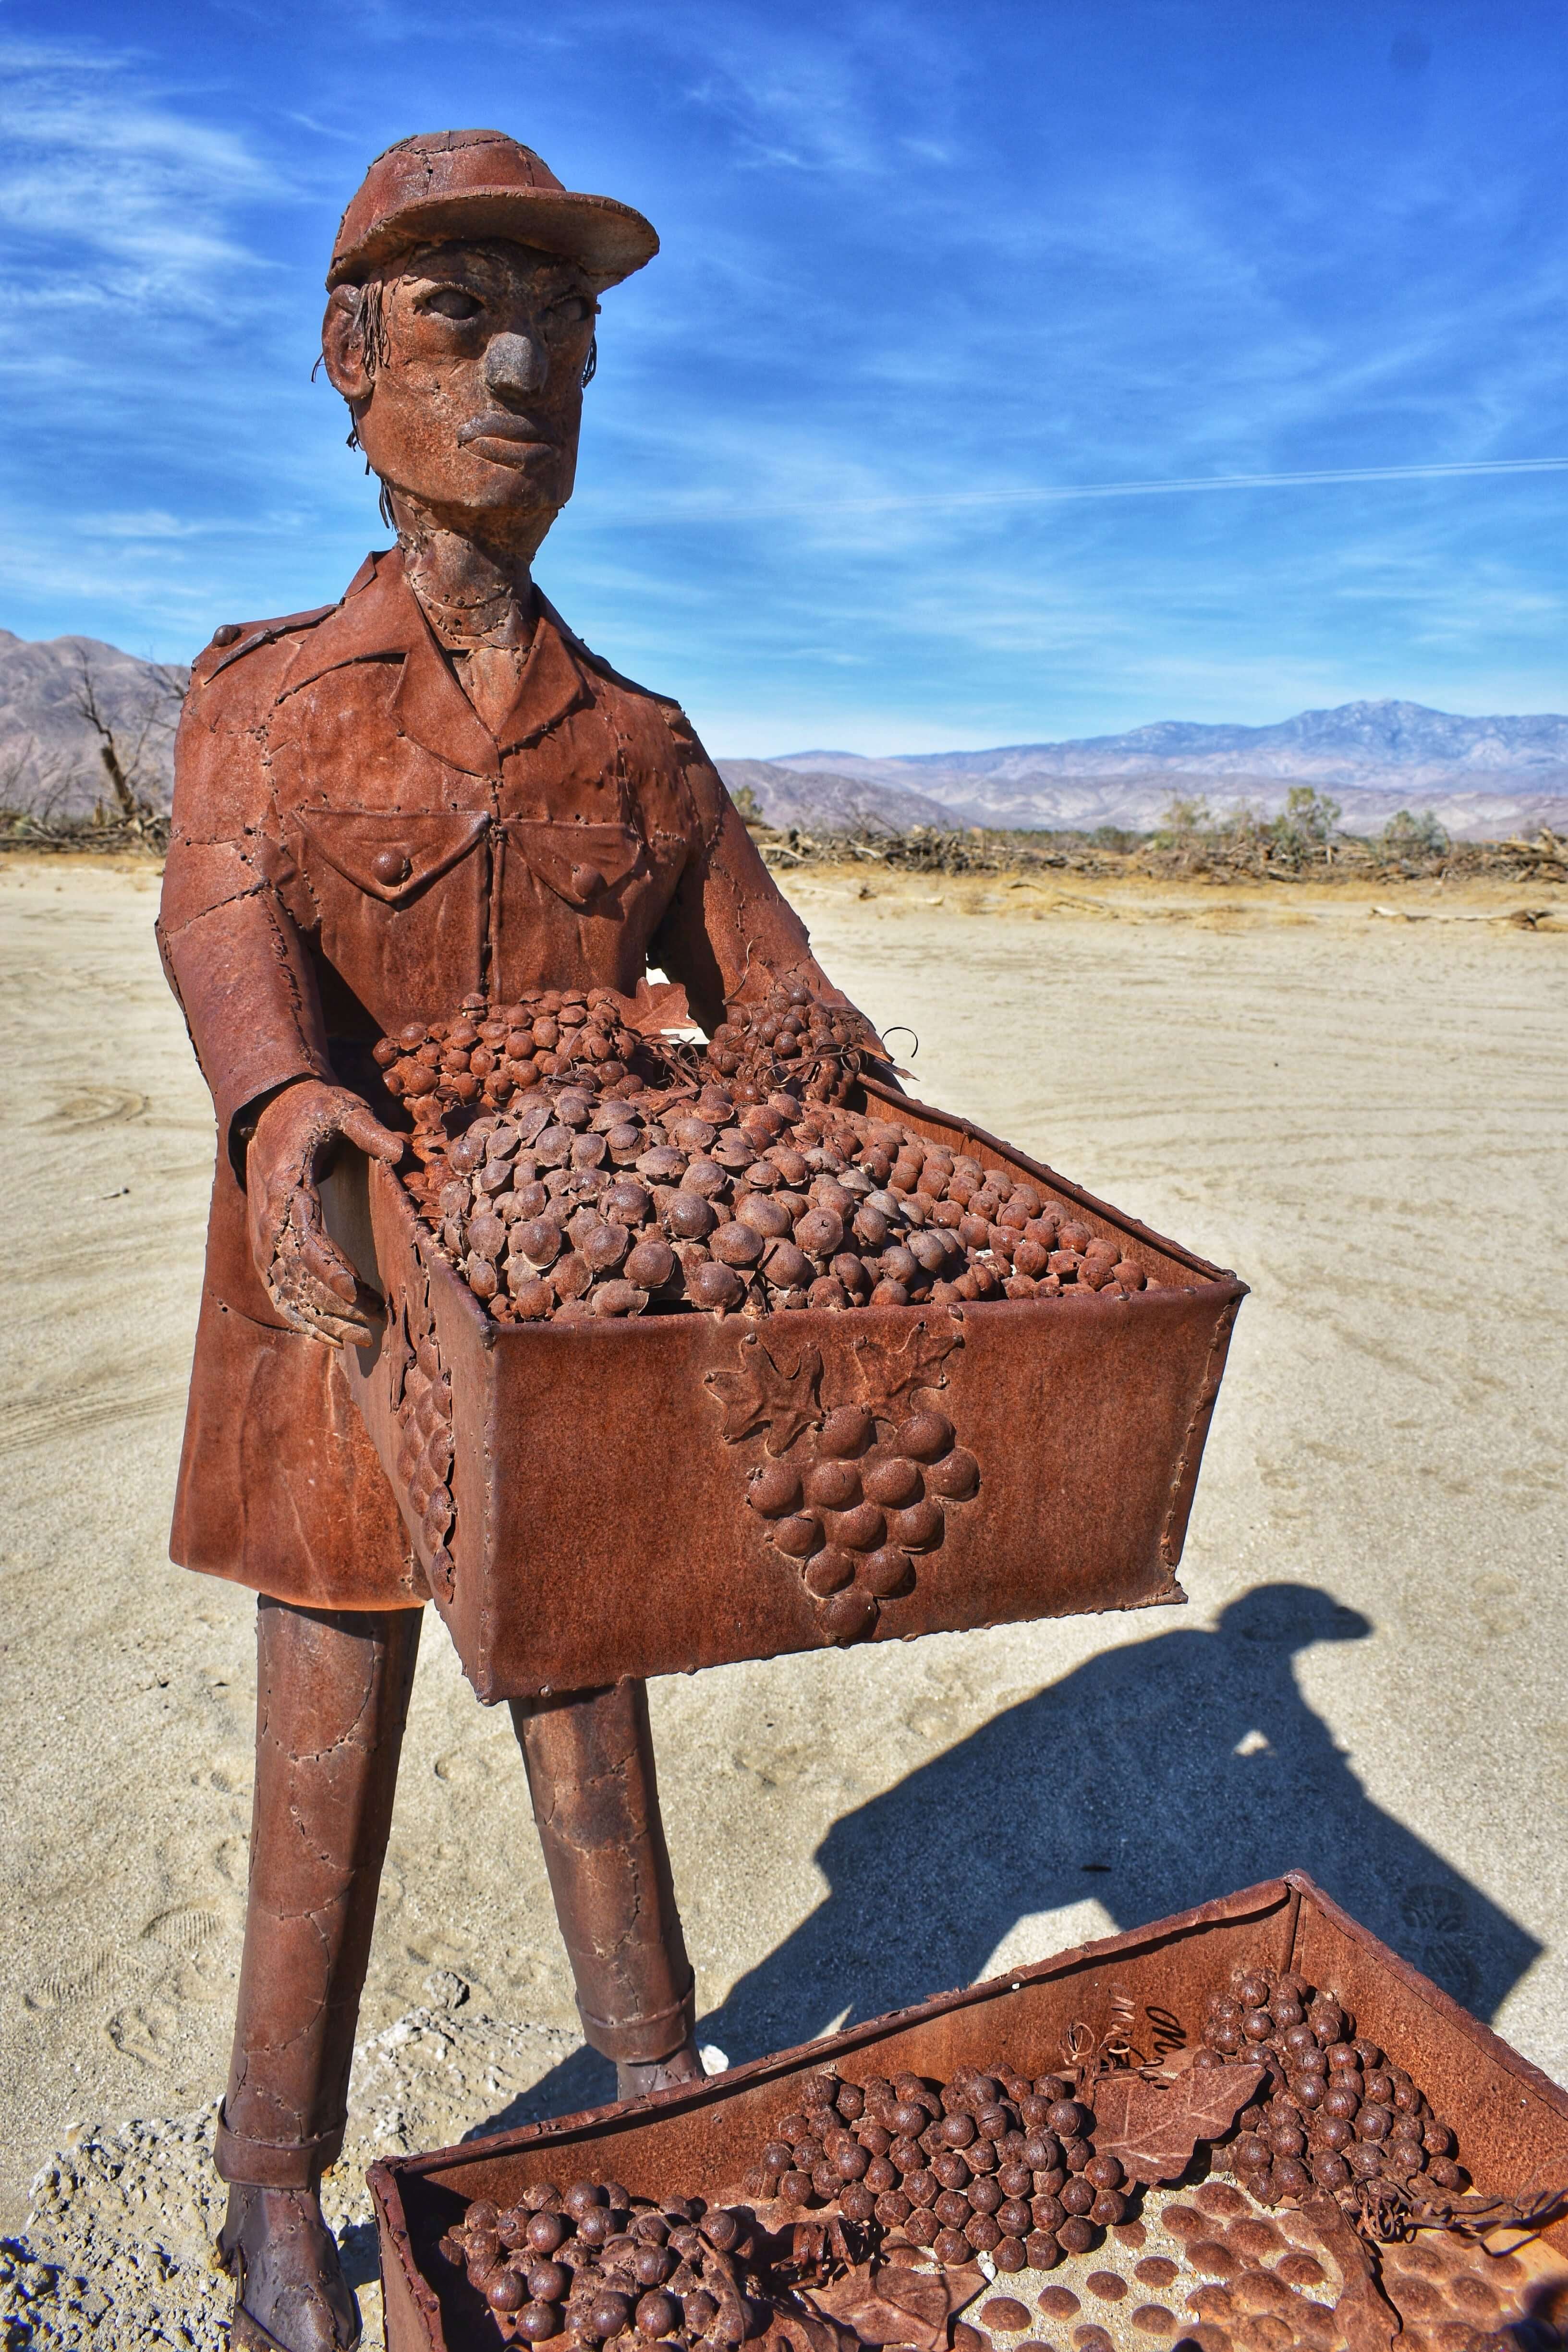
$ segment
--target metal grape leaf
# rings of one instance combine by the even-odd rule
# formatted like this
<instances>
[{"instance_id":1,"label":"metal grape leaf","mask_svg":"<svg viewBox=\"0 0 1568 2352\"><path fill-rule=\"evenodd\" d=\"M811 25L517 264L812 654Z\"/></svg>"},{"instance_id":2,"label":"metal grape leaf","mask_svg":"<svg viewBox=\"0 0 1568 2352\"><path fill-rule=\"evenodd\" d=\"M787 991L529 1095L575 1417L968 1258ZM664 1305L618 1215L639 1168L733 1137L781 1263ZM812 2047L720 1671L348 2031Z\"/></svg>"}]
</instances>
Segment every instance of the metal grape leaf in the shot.
<instances>
[{"instance_id":1,"label":"metal grape leaf","mask_svg":"<svg viewBox=\"0 0 1568 2352\"><path fill-rule=\"evenodd\" d=\"M785 2308L775 2304L762 2305L767 2323L760 2335L748 2339L754 2352L852 2352L857 2341L851 2330L815 2311L805 2310L806 2297L799 2297L795 2307Z\"/></svg>"},{"instance_id":2,"label":"metal grape leaf","mask_svg":"<svg viewBox=\"0 0 1568 2352\"><path fill-rule=\"evenodd\" d=\"M645 1035L657 1038L668 1032L688 1030L694 1024L684 985L675 982L650 982L645 975L638 983L635 998L623 1016L627 1026Z\"/></svg>"},{"instance_id":3,"label":"metal grape leaf","mask_svg":"<svg viewBox=\"0 0 1568 2352\"><path fill-rule=\"evenodd\" d=\"M884 1410L885 1418L898 1418L892 1409L912 1402L916 1391L922 1388L941 1388L946 1381L942 1367L947 1356L962 1343L963 1333L955 1318L943 1329L932 1329L922 1317L899 1346L870 1334L856 1338L857 1366L868 1404Z\"/></svg>"},{"instance_id":4,"label":"metal grape leaf","mask_svg":"<svg viewBox=\"0 0 1568 2352\"><path fill-rule=\"evenodd\" d=\"M740 1342L737 1370L707 1372L703 1379L721 1404L723 1416L721 1433L725 1444L736 1444L761 1427L769 1429L764 1450L774 1458L782 1455L803 1431L819 1424L825 1416L817 1395L823 1370L821 1353L813 1346L803 1349L794 1370L785 1371L752 1333Z\"/></svg>"},{"instance_id":5,"label":"metal grape leaf","mask_svg":"<svg viewBox=\"0 0 1568 2352\"><path fill-rule=\"evenodd\" d=\"M874 2271L863 2266L808 2291L811 2303L853 2334L864 2346L908 2345L917 2352L945 2352L951 2318L983 2290L987 2282L977 2265L969 2264L937 2275L890 2263Z\"/></svg>"},{"instance_id":6,"label":"metal grape leaf","mask_svg":"<svg viewBox=\"0 0 1568 2352\"><path fill-rule=\"evenodd\" d=\"M1185 2172L1199 2142L1224 2138L1264 2077L1264 2067L1238 2064L1210 2068L1184 2067L1171 2081L1151 2080L1133 2071L1116 2071L1101 2076L1092 2085L1095 2121L1093 2139L1096 2153L1115 2156L1131 2179L1145 2185L1175 2181Z\"/></svg>"}]
</instances>

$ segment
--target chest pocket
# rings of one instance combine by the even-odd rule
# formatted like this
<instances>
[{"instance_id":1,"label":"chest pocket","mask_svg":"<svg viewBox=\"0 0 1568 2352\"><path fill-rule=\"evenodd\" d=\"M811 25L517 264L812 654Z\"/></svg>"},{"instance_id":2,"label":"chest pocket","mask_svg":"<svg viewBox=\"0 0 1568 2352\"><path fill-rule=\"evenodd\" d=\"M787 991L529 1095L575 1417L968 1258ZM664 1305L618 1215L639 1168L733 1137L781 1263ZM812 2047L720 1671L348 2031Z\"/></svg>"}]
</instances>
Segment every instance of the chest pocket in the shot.
<instances>
[{"instance_id":1,"label":"chest pocket","mask_svg":"<svg viewBox=\"0 0 1568 2352\"><path fill-rule=\"evenodd\" d=\"M628 823L508 818L498 824L500 918L492 970L503 995L543 986L570 988L605 985L631 993L643 973L645 949L669 896L669 885L639 827Z\"/></svg>"},{"instance_id":2,"label":"chest pocket","mask_svg":"<svg viewBox=\"0 0 1568 2352\"><path fill-rule=\"evenodd\" d=\"M353 995L384 1029L415 1017L445 1014L476 986L481 968L486 922L486 859L478 852L490 822L485 812L379 812L300 809L306 875L319 915L321 953Z\"/></svg>"},{"instance_id":3,"label":"chest pocket","mask_svg":"<svg viewBox=\"0 0 1568 2352\"><path fill-rule=\"evenodd\" d=\"M503 824L509 847L521 853L534 878L568 907L580 913L614 912L625 887L647 868L646 845L638 831L624 824L511 819Z\"/></svg>"}]
</instances>

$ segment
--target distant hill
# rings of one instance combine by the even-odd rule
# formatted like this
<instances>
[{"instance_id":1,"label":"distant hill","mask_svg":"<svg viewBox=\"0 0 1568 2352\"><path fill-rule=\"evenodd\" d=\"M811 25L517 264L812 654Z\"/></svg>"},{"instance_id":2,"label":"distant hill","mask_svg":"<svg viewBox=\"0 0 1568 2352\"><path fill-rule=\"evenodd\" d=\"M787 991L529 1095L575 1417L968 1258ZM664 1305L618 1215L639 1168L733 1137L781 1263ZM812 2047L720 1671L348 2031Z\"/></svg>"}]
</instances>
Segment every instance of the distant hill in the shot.
<instances>
[{"instance_id":1,"label":"distant hill","mask_svg":"<svg viewBox=\"0 0 1568 2352\"><path fill-rule=\"evenodd\" d=\"M60 815L85 814L107 793L108 782L100 756L102 738L83 709L84 693L89 689L103 722L112 730L119 756L137 793L161 810L168 805L172 782L174 727L188 670L184 666L157 666L87 636L30 642L0 629L0 806Z\"/></svg>"},{"instance_id":2,"label":"distant hill","mask_svg":"<svg viewBox=\"0 0 1568 2352\"><path fill-rule=\"evenodd\" d=\"M945 804L901 783L885 783L839 773L753 760L718 761L720 772L731 793L750 787L769 825L829 833L903 831L917 824L949 830L956 829L965 821Z\"/></svg>"},{"instance_id":3,"label":"distant hill","mask_svg":"<svg viewBox=\"0 0 1568 2352\"><path fill-rule=\"evenodd\" d=\"M1468 718L1394 699L1310 711L1266 728L1163 721L1115 736L1005 747L985 751L871 758L820 750L782 754L768 764L868 788L873 785L936 798L967 822L1023 829L1091 830L1103 824L1148 832L1172 796L1205 798L1215 812L1247 804L1274 814L1292 784L1310 783L1342 802L1345 830L1374 834L1398 808L1432 808L1455 838L1490 838L1546 824L1568 830L1568 716Z\"/></svg>"}]
</instances>

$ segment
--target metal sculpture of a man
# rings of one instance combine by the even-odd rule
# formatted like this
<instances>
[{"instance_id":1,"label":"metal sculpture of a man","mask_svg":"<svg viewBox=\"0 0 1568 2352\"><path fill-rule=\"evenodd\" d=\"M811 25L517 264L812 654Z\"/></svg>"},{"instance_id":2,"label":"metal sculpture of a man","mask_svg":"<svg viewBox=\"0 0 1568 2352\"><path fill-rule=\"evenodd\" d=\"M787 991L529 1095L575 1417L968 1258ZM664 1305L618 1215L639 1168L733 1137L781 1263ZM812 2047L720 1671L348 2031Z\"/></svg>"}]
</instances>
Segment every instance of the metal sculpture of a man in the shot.
<instances>
[{"instance_id":1,"label":"metal sculpture of a man","mask_svg":"<svg viewBox=\"0 0 1568 2352\"><path fill-rule=\"evenodd\" d=\"M258 1592L258 1757L248 1905L233 2059L216 2152L231 2196L220 2250L236 2280L236 2344L341 2352L358 2327L317 2190L343 2138L349 2068L426 1583L349 1394L340 1352L370 1338L377 1307L325 1233L317 1182L342 1143L393 1160L404 1150L370 1049L398 1024L444 1015L477 992L502 1002L544 987L635 990L651 961L681 983L704 1025L784 976L831 992L680 709L619 677L574 636L532 585L531 562L571 490L599 294L653 257L654 231L626 205L563 189L536 154L496 131L458 131L406 140L376 160L344 215L331 259L322 350L396 534L329 608L218 631L195 666L178 746L174 824L158 932L216 1108L218 1144L204 1287L172 1546L175 1559ZM658 1805L645 1686L637 1681L512 1707L586 2038L616 2062L623 2096L698 2075L693 1994Z\"/></svg>"}]
</instances>

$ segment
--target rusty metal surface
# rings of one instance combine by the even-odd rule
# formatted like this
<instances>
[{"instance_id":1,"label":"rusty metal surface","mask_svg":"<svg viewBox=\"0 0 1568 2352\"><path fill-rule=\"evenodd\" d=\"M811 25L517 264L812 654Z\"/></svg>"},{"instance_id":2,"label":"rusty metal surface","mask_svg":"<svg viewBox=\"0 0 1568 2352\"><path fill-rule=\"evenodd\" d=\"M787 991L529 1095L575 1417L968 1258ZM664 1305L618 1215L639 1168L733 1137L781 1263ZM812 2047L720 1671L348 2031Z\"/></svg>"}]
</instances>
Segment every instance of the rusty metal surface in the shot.
<instances>
[{"instance_id":1,"label":"rusty metal surface","mask_svg":"<svg viewBox=\"0 0 1568 2352\"><path fill-rule=\"evenodd\" d=\"M652 2064L690 2042L695 2022L695 1979L687 1955L660 1813L646 1684L632 1678L571 1699L513 1702L512 1712L559 1925L572 1969L579 2017L590 2045L621 2064Z\"/></svg>"},{"instance_id":2,"label":"rusty metal surface","mask_svg":"<svg viewBox=\"0 0 1568 2352\"><path fill-rule=\"evenodd\" d=\"M1002 2054L1031 2074L1060 2063L1062 2038L1076 2021L1103 2031L1112 2019L1111 2000L1130 2001L1151 2041L1198 2040L1207 1990L1235 1964L1295 1969L1350 2000L1359 2024L1414 2072L1458 2134L1464 2161L1480 2189L1506 2193L1568 2179L1568 2095L1330 1901L1304 1874L1295 1873L1115 1937L1086 1944L1033 1966L736 2068L710 2083L372 2167L369 2177L380 2235L388 2352L467 2352L470 2339L439 2291L450 2273L434 2252L439 2236L475 2197L510 2204L530 2182L574 2177L620 2180L636 2194L715 2196L734 2187L757 2146L798 2103L802 2077L827 2064L852 2079L905 2070L944 2080L961 2064L990 2065ZM1568 2222L1547 2231L1546 2242L1568 2252Z\"/></svg>"},{"instance_id":3,"label":"rusty metal surface","mask_svg":"<svg viewBox=\"0 0 1568 2352\"><path fill-rule=\"evenodd\" d=\"M939 1406L979 1470L976 1491L946 1501L910 1592L882 1601L871 1639L1183 1601L1174 1572L1232 1323L1246 1286L960 1120L868 1087L914 1127L1033 1178L1162 1278L1162 1288L1122 1298L998 1302L959 1308L875 1308L722 1320L692 1313L592 1328L497 1327L433 1244L397 1180L378 1164L369 1171L374 1276L388 1299L386 1330L372 1349L345 1352L344 1370L471 1683L486 1702L823 1646L835 1638L801 1575L747 1504L748 1477L766 1462L807 1460L814 1432L832 1406L868 1404L888 1430L921 1407ZM420 1516L408 1489L424 1449L449 1444L451 1517L444 1525Z\"/></svg>"},{"instance_id":4,"label":"rusty metal surface","mask_svg":"<svg viewBox=\"0 0 1568 2352\"><path fill-rule=\"evenodd\" d=\"M307 1612L263 1599L257 1622L257 1755L245 1938L229 2080L217 2124L215 2162L222 2179L267 2188L313 2189L342 2147L359 2000L368 1959L421 1623L420 1612Z\"/></svg>"}]
</instances>

